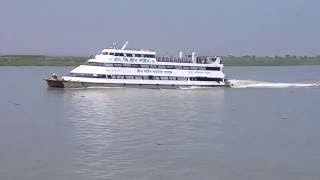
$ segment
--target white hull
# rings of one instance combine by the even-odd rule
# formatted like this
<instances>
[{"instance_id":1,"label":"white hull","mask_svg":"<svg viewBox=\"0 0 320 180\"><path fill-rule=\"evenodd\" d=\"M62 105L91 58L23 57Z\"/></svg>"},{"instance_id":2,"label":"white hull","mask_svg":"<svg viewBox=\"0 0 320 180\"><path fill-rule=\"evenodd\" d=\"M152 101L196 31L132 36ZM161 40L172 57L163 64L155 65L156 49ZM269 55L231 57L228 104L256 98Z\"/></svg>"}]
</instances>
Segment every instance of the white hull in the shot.
<instances>
[{"instance_id":1,"label":"white hull","mask_svg":"<svg viewBox=\"0 0 320 180\"><path fill-rule=\"evenodd\" d=\"M71 77L65 76L64 75L63 80L64 87L74 88L81 87L93 87L97 86L112 87L131 87L152 88L170 88L191 87L209 87L226 86L225 82L201 81L193 81L195 82L189 81L175 81L165 80L167 81L161 80L132 80L110 79L101 79L87 78Z\"/></svg>"}]
</instances>

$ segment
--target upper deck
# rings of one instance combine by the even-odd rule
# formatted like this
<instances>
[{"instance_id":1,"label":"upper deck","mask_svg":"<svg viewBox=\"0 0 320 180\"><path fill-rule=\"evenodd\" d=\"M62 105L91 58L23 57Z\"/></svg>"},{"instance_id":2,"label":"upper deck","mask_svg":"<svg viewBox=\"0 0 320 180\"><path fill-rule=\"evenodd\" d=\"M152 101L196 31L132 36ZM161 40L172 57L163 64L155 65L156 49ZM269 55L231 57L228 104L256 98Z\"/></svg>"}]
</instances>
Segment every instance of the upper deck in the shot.
<instances>
[{"instance_id":1,"label":"upper deck","mask_svg":"<svg viewBox=\"0 0 320 180\"><path fill-rule=\"evenodd\" d=\"M178 57L160 56L156 56L156 52L154 51L147 50L141 49L142 50L125 49L125 48L128 43L126 41L126 43L121 49L113 48L109 48L103 49L99 55L96 55L95 59L108 59L112 58L119 59L119 58L124 59L131 59L129 60L138 59L146 59L147 62L159 62L179 63L183 63L204 64L220 64L221 62L221 58L216 56L201 56L197 57L195 52L192 52L192 54L183 56L181 51Z\"/></svg>"},{"instance_id":2,"label":"upper deck","mask_svg":"<svg viewBox=\"0 0 320 180\"><path fill-rule=\"evenodd\" d=\"M184 57L167 57L163 56L161 57L156 57L157 62L163 62L180 63L187 63L204 64L212 64L218 60L220 61L221 58L216 56L202 56L193 58L188 56Z\"/></svg>"},{"instance_id":3,"label":"upper deck","mask_svg":"<svg viewBox=\"0 0 320 180\"><path fill-rule=\"evenodd\" d=\"M156 53L157 52L146 50L142 50L144 49L139 50L119 49L106 48L108 49L103 49L100 55L110 55L121 54L122 56L133 57L137 57L134 55L154 55L155 57Z\"/></svg>"}]
</instances>

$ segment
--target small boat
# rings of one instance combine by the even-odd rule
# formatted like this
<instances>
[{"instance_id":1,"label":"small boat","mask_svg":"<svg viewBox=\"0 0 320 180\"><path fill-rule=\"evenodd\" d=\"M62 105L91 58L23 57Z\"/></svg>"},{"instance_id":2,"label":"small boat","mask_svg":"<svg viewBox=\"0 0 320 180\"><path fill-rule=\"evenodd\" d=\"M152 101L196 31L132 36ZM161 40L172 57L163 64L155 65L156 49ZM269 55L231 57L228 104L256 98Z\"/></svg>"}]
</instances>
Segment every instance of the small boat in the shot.
<instances>
[{"instance_id":1,"label":"small boat","mask_svg":"<svg viewBox=\"0 0 320 180\"><path fill-rule=\"evenodd\" d=\"M60 78L54 73L46 79L43 80L47 81L47 83L49 87L64 88L63 79Z\"/></svg>"}]
</instances>

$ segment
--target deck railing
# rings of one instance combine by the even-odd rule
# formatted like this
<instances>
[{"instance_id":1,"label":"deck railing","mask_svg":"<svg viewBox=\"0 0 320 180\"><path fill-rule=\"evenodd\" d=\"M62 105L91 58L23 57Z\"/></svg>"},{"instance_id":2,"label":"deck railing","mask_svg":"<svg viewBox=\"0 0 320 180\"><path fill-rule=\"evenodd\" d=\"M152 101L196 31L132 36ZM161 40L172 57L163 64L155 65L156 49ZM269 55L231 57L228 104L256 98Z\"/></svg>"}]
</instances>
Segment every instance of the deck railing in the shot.
<instances>
[{"instance_id":1,"label":"deck railing","mask_svg":"<svg viewBox=\"0 0 320 180\"><path fill-rule=\"evenodd\" d=\"M169 62L184 63L192 63L192 59L190 58L182 57L184 58L174 57L156 57L156 60L159 62Z\"/></svg>"},{"instance_id":2,"label":"deck railing","mask_svg":"<svg viewBox=\"0 0 320 180\"><path fill-rule=\"evenodd\" d=\"M170 57L160 56L155 59L159 62L167 62L184 63L193 63L192 58L190 57L181 57L183 58L175 57ZM210 58L208 57L204 57L205 56L201 57L196 57L196 62L194 63L203 64L209 64L213 63L213 61L208 59Z\"/></svg>"}]
</instances>

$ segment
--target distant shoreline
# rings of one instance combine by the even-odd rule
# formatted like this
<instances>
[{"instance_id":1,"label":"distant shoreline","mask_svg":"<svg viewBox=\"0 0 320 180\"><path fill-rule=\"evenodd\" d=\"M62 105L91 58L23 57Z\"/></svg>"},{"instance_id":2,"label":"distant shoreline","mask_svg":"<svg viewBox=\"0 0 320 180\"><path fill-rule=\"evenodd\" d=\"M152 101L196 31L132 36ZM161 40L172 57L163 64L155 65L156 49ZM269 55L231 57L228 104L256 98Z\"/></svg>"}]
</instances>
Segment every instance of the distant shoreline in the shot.
<instances>
[{"instance_id":1,"label":"distant shoreline","mask_svg":"<svg viewBox=\"0 0 320 180\"><path fill-rule=\"evenodd\" d=\"M226 66L288 66L311 65L320 65L320 56L310 57L312 56L298 56L300 57L287 55L283 57L280 56L270 57L243 56L239 57L231 56L223 57L223 64ZM84 63L90 58L88 57L64 56L55 56L33 55L8 55L4 56L0 56L0 66L77 66Z\"/></svg>"}]
</instances>

